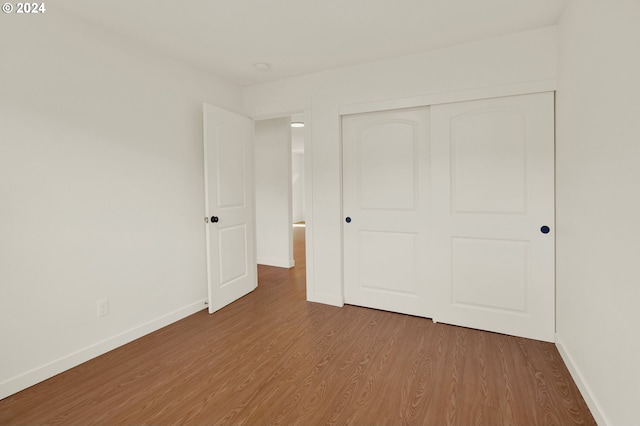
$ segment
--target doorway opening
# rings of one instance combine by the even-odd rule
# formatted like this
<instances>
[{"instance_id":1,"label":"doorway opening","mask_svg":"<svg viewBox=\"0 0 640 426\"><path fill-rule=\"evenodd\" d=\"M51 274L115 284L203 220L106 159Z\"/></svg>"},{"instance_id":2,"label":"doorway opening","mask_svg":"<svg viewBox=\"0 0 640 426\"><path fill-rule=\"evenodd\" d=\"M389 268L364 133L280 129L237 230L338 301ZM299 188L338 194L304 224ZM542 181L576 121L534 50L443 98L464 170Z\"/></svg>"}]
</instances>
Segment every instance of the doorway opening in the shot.
<instances>
[{"instance_id":1,"label":"doorway opening","mask_svg":"<svg viewBox=\"0 0 640 426\"><path fill-rule=\"evenodd\" d=\"M259 120L255 120L255 157L256 229L257 263L263 265L290 268L294 267L298 261L294 250L300 245L295 243L294 228L299 228L298 233L305 230L306 219L305 212L306 199L305 194L305 164L304 147L305 143L304 112L282 117Z\"/></svg>"}]
</instances>

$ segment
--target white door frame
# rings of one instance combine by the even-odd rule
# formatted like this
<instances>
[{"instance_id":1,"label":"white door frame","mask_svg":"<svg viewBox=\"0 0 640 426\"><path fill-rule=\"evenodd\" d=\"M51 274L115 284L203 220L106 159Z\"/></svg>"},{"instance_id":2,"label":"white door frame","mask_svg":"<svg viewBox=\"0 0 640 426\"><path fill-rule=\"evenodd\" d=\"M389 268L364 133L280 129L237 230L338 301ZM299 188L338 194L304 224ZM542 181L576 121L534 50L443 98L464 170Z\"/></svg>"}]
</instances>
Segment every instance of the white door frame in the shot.
<instances>
[{"instance_id":1,"label":"white door frame","mask_svg":"<svg viewBox=\"0 0 640 426\"><path fill-rule=\"evenodd\" d=\"M312 116L311 103L310 99L301 99L284 104L269 105L251 113L248 117L255 121L266 119L287 117L302 112L304 113L304 147L305 153L304 157L305 201L305 247L306 269L306 281L307 295L314 294L314 266L313 261L314 257L313 232L313 172L312 139Z\"/></svg>"},{"instance_id":2,"label":"white door frame","mask_svg":"<svg viewBox=\"0 0 640 426\"><path fill-rule=\"evenodd\" d=\"M557 86L555 78L538 81L501 86L475 89L452 92L438 93L393 99L377 100L352 104L343 104L339 106L338 119L342 122L343 117L348 115L416 107L429 107L440 104L496 98L532 94L546 92L551 92L555 93ZM344 294L345 284L343 271L341 275L341 284L342 292L340 296L344 304ZM341 245L341 270L344 271L344 247ZM340 153L343 149L343 140L342 127L340 127ZM340 237L342 242L344 239L344 227L341 220ZM341 193L340 212L344 217L344 207ZM342 155L340 161L340 171L344 168Z\"/></svg>"}]
</instances>

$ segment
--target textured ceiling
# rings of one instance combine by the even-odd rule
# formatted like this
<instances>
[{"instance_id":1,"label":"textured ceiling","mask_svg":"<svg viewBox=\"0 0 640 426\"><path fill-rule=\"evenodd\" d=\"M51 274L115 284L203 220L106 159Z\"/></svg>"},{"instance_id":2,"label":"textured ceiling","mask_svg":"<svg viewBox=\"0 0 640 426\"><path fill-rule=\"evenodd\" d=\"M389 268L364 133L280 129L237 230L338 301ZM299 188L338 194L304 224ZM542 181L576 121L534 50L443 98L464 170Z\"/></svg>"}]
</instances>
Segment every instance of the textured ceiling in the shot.
<instances>
[{"instance_id":1,"label":"textured ceiling","mask_svg":"<svg viewBox=\"0 0 640 426\"><path fill-rule=\"evenodd\" d=\"M194 0L177 1L157 0L56 0L57 7L69 14L108 29L243 86L368 61L410 54L476 40L555 24L566 5L566 0ZM254 69L253 64L262 62L269 63L272 69L261 72Z\"/></svg>"}]
</instances>

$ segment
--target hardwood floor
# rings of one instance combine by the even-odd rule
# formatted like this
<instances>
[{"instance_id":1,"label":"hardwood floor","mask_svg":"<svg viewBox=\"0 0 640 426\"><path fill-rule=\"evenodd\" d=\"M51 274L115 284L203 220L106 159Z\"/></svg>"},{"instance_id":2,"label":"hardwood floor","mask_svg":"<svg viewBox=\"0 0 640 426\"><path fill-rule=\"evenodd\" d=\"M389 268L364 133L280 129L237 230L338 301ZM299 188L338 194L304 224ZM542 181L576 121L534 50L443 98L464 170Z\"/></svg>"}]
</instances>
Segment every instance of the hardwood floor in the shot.
<instances>
[{"instance_id":1,"label":"hardwood floor","mask_svg":"<svg viewBox=\"0 0 640 426\"><path fill-rule=\"evenodd\" d=\"M305 302L303 228L295 228L297 266L290 270L272 267L259 267L259 287L254 292L211 316L205 310L5 399L0 402L0 424L277 424L323 424L534 425L596 424L553 344L434 323L430 320L352 306L341 308Z\"/></svg>"}]
</instances>

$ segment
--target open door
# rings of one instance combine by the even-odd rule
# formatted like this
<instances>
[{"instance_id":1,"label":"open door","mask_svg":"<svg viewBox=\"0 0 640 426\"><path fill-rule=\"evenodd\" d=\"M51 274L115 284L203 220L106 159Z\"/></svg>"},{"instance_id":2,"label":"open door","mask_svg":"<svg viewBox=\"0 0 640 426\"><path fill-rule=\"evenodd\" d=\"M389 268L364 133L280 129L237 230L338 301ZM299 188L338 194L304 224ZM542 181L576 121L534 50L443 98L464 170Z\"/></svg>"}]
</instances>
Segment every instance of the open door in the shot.
<instances>
[{"instance_id":1,"label":"open door","mask_svg":"<svg viewBox=\"0 0 640 426\"><path fill-rule=\"evenodd\" d=\"M253 122L246 117L205 103L203 110L204 138L205 201L209 313L213 313L257 288L257 270L254 235L253 158L252 144Z\"/></svg>"}]
</instances>

